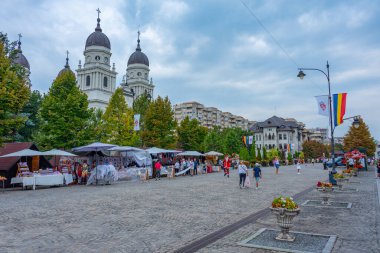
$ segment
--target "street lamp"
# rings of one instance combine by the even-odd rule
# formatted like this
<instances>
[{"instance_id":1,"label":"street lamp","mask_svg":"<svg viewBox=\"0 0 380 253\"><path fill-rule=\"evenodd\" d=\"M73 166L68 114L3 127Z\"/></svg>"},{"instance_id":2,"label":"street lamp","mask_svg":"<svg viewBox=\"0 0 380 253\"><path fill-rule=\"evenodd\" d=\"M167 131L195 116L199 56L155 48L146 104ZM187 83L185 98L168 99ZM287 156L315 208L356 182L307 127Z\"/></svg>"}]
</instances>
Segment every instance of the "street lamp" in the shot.
<instances>
[{"instance_id":1,"label":"street lamp","mask_svg":"<svg viewBox=\"0 0 380 253\"><path fill-rule=\"evenodd\" d=\"M299 68L299 72L297 76L298 77L302 80L307 75L302 71L309 71L307 70L314 71L318 71L322 73L326 76L328 83L328 88L329 94L328 92L329 108L329 117L331 136L331 148L332 164L332 168L331 173L334 174L336 173L335 165L335 161L334 142L334 130L333 126L332 109L332 101L330 84L329 69L329 65L328 60L326 65L327 73L327 74L323 71L319 69L313 68Z\"/></svg>"},{"instance_id":2,"label":"street lamp","mask_svg":"<svg viewBox=\"0 0 380 253\"><path fill-rule=\"evenodd\" d=\"M354 128L358 129L360 125L360 115L355 115L357 116L347 117L349 118L345 118L342 120L354 119L352 124L354 127Z\"/></svg>"}]
</instances>

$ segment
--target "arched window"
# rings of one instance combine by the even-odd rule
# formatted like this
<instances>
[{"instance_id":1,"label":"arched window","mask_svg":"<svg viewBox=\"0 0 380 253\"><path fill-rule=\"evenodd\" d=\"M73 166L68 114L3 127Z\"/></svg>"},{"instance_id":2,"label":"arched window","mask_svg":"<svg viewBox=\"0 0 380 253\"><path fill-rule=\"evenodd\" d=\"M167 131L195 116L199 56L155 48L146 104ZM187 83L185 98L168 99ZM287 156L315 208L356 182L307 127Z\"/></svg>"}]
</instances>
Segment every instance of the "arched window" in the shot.
<instances>
[{"instance_id":1,"label":"arched window","mask_svg":"<svg viewBox=\"0 0 380 253\"><path fill-rule=\"evenodd\" d=\"M275 136L273 132L272 136L272 140L275 140Z\"/></svg>"},{"instance_id":2,"label":"arched window","mask_svg":"<svg viewBox=\"0 0 380 253\"><path fill-rule=\"evenodd\" d=\"M108 81L107 77L104 77L103 81L103 85L104 87L108 87Z\"/></svg>"},{"instance_id":3,"label":"arched window","mask_svg":"<svg viewBox=\"0 0 380 253\"><path fill-rule=\"evenodd\" d=\"M267 134L265 134L265 140L267 140Z\"/></svg>"},{"instance_id":4,"label":"arched window","mask_svg":"<svg viewBox=\"0 0 380 253\"><path fill-rule=\"evenodd\" d=\"M86 86L90 86L90 76L87 76L86 79Z\"/></svg>"}]
</instances>

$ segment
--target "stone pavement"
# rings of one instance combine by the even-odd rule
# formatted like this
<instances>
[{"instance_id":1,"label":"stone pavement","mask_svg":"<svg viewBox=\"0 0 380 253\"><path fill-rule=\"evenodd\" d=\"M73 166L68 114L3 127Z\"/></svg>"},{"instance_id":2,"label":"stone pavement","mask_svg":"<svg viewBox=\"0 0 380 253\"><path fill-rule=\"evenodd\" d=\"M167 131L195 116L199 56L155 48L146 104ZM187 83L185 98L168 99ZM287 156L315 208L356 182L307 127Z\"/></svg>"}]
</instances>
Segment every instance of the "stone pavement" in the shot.
<instances>
[{"instance_id":1,"label":"stone pavement","mask_svg":"<svg viewBox=\"0 0 380 253\"><path fill-rule=\"evenodd\" d=\"M361 182L359 183L345 183L343 187L352 188L357 188L359 192L352 192L348 193L340 192L335 192L331 194L331 201L352 202L352 209L347 209L319 207L318 208L312 207L301 206L301 212L299 216L295 218L294 223L293 231L299 231L303 232L338 236L332 252L337 253L358 253L363 252L380 253L380 209L378 191L379 179L375 179L374 167L367 171L360 172L358 177L354 177L351 181ZM265 216L253 223L249 224L217 241L197 252L204 252L211 253L216 252L220 253L227 252L256 252L260 253L277 252L268 250L243 247L236 244L252 235L261 228L268 228L277 229L275 217L268 212ZM300 204L308 200L320 200L322 195L318 191L314 190L296 200Z\"/></svg>"},{"instance_id":2,"label":"stone pavement","mask_svg":"<svg viewBox=\"0 0 380 253\"><path fill-rule=\"evenodd\" d=\"M273 168L263 168L263 178L260 189L239 189L237 172L233 171L230 178L223 177L223 173L215 173L191 177L187 176L173 179L163 179L159 181L139 182L121 182L108 186L76 186L31 190L11 190L0 194L0 252L147 252L171 252L207 235L269 206L273 198L281 194L293 195L306 189L313 185L319 180L327 179L327 172L322 170L322 165L309 165L304 167L301 175L297 175L295 166L284 166L280 168L280 175L275 175ZM252 232L256 225L252 224L245 227L226 238L227 246L239 250L246 250L241 248L236 248L235 242ZM210 245L210 250L219 251L224 245L217 241L215 245ZM371 185L361 184L362 187L370 189ZM369 206L369 211L373 212L373 207ZM323 220L323 215L315 215ZM261 222L271 222L270 218ZM207 247L203 252L209 252Z\"/></svg>"}]
</instances>

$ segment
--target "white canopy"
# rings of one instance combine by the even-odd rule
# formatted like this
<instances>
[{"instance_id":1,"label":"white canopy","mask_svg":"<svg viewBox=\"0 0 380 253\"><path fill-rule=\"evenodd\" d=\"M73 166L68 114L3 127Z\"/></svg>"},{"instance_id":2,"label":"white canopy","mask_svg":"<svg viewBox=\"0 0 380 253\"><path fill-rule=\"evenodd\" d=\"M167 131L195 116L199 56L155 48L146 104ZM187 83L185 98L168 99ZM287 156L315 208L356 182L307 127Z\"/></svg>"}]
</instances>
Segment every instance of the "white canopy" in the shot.
<instances>
[{"instance_id":1,"label":"white canopy","mask_svg":"<svg viewBox=\"0 0 380 253\"><path fill-rule=\"evenodd\" d=\"M168 150L155 147L153 147L148 149L145 151L149 152L149 153L154 155L162 153L178 153L181 151L173 150Z\"/></svg>"},{"instance_id":2,"label":"white canopy","mask_svg":"<svg viewBox=\"0 0 380 253\"><path fill-rule=\"evenodd\" d=\"M1 156L0 157L1 158L9 157L13 157L30 156L41 156L45 154L42 152L29 149L25 149L20 151L19 151L8 154Z\"/></svg>"},{"instance_id":3,"label":"white canopy","mask_svg":"<svg viewBox=\"0 0 380 253\"><path fill-rule=\"evenodd\" d=\"M145 152L145 150L134 147L128 146L115 146L117 147L113 147L107 150L110 151L118 151L122 152L133 151L141 151Z\"/></svg>"},{"instance_id":4,"label":"white canopy","mask_svg":"<svg viewBox=\"0 0 380 253\"><path fill-rule=\"evenodd\" d=\"M95 151L106 150L113 147L118 146L116 145L103 143L97 142L84 146L73 148L72 151L77 152L86 152Z\"/></svg>"},{"instance_id":5,"label":"white canopy","mask_svg":"<svg viewBox=\"0 0 380 253\"><path fill-rule=\"evenodd\" d=\"M206 156L223 156L223 154L215 151L210 151L204 154Z\"/></svg>"},{"instance_id":6,"label":"white canopy","mask_svg":"<svg viewBox=\"0 0 380 253\"><path fill-rule=\"evenodd\" d=\"M177 156L204 156L204 155L196 151L187 151L179 153L178 152Z\"/></svg>"},{"instance_id":7,"label":"white canopy","mask_svg":"<svg viewBox=\"0 0 380 253\"><path fill-rule=\"evenodd\" d=\"M53 149L45 152L41 152L44 154L42 155L51 156L76 156L76 155L65 151L56 149Z\"/></svg>"}]
</instances>

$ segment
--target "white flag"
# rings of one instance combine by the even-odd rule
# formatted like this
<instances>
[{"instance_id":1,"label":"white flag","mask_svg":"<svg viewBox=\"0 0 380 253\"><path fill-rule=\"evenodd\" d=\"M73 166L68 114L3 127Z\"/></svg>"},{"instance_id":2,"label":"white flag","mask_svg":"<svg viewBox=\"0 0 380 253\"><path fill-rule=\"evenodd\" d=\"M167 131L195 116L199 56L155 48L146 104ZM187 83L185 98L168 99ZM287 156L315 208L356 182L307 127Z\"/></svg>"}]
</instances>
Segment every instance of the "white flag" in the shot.
<instances>
[{"instance_id":1,"label":"white flag","mask_svg":"<svg viewBox=\"0 0 380 253\"><path fill-rule=\"evenodd\" d=\"M251 145L253 144L253 136L248 136L248 144Z\"/></svg>"},{"instance_id":2,"label":"white flag","mask_svg":"<svg viewBox=\"0 0 380 253\"><path fill-rule=\"evenodd\" d=\"M323 95L319 96L315 96L316 100L317 100L318 108L318 113L321 115L329 117L327 116L329 116L328 99L328 95Z\"/></svg>"},{"instance_id":3,"label":"white flag","mask_svg":"<svg viewBox=\"0 0 380 253\"><path fill-rule=\"evenodd\" d=\"M135 116L134 114L134 131L139 131L140 129L140 114L136 114Z\"/></svg>"}]
</instances>

